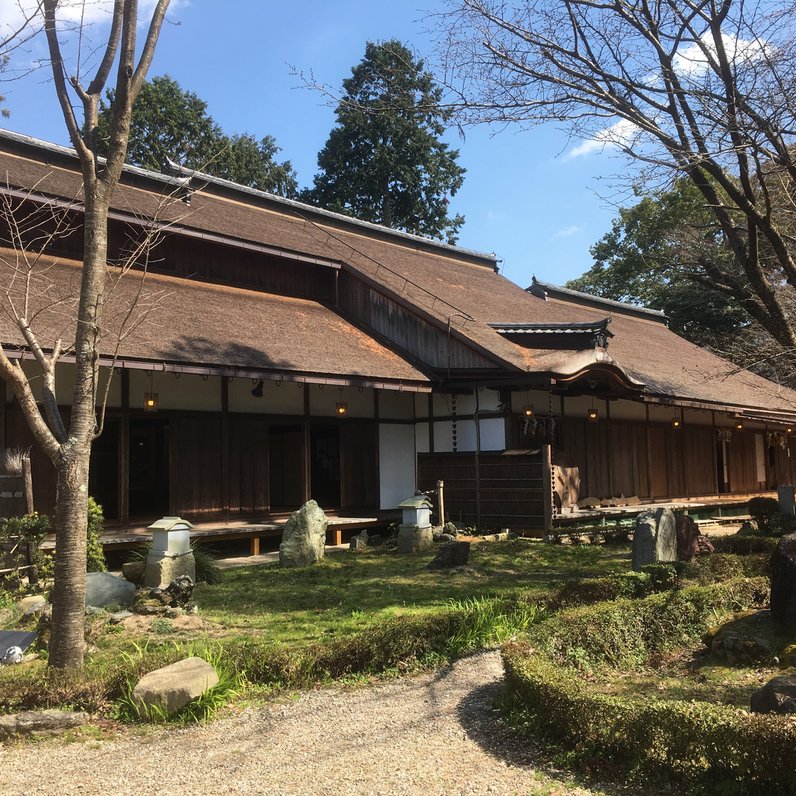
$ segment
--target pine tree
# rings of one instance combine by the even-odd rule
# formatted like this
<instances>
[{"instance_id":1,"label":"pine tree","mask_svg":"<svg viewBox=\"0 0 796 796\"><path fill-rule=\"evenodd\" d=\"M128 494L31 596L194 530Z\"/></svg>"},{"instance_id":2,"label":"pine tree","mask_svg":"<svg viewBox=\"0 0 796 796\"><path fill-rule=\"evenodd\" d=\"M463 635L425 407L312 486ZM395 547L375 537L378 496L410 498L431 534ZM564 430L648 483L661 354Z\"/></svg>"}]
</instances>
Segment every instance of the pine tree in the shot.
<instances>
[{"instance_id":1,"label":"pine tree","mask_svg":"<svg viewBox=\"0 0 796 796\"><path fill-rule=\"evenodd\" d=\"M189 168L194 169L250 187L288 197L295 197L297 190L296 175L289 161L279 163L274 159L279 149L271 135L258 140L250 134L227 136L207 111L207 104L193 92L183 90L177 82L168 76L159 76L144 84L133 111L127 162L155 171L162 171L167 158ZM103 148L107 146L108 123L114 95L109 91L108 102L102 102L99 120L99 133Z\"/></svg>"},{"instance_id":2,"label":"pine tree","mask_svg":"<svg viewBox=\"0 0 796 796\"><path fill-rule=\"evenodd\" d=\"M457 162L459 153L441 141L451 114L441 106L442 92L431 75L403 43L394 40L381 43L368 42L363 60L352 70L352 76L343 82L344 95L336 109L337 124L318 157L319 173L315 176L314 186L305 196L310 202L325 208L416 234L444 239L453 244L464 219L461 215L449 216L448 195L453 196L462 184L465 170Z\"/></svg>"}]
</instances>

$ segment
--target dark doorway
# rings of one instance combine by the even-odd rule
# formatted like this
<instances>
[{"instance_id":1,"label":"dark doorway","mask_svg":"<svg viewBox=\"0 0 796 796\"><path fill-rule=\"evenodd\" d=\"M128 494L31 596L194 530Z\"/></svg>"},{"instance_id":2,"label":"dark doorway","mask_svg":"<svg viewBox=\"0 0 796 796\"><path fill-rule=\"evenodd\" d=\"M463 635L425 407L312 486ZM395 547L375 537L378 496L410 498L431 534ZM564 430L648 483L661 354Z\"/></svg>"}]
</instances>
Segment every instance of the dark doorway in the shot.
<instances>
[{"instance_id":1,"label":"dark doorway","mask_svg":"<svg viewBox=\"0 0 796 796\"><path fill-rule=\"evenodd\" d=\"M129 465L129 517L147 518L164 516L169 513L169 465L168 420L144 418L130 420Z\"/></svg>"},{"instance_id":2,"label":"dark doorway","mask_svg":"<svg viewBox=\"0 0 796 796\"><path fill-rule=\"evenodd\" d=\"M270 426L268 443L269 455L269 468L270 506L272 510L294 510L303 503L303 458L304 436L303 427L299 425Z\"/></svg>"},{"instance_id":3,"label":"dark doorway","mask_svg":"<svg viewBox=\"0 0 796 796\"><path fill-rule=\"evenodd\" d=\"M718 440L716 444L716 453L717 475L718 492L722 494L730 492L729 476L728 443L724 440Z\"/></svg>"},{"instance_id":4,"label":"dark doorway","mask_svg":"<svg viewBox=\"0 0 796 796\"><path fill-rule=\"evenodd\" d=\"M99 438L92 445L90 466L89 485L89 494L103 507L103 514L106 519L119 519L119 434L120 422L118 418L106 417L103 431Z\"/></svg>"},{"instance_id":5,"label":"dark doorway","mask_svg":"<svg viewBox=\"0 0 796 796\"><path fill-rule=\"evenodd\" d=\"M341 504L340 450L340 438L339 427L335 425L319 424L311 424L310 454L311 496L323 508L339 508Z\"/></svg>"}]
</instances>

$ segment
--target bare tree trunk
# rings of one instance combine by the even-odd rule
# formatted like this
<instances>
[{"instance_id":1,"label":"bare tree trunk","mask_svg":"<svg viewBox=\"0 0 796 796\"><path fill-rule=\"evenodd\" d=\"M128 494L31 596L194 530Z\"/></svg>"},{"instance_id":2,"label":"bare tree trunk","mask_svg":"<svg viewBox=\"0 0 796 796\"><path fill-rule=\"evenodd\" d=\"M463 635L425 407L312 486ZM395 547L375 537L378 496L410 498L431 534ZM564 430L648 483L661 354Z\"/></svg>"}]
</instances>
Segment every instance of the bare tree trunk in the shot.
<instances>
[{"instance_id":1,"label":"bare tree trunk","mask_svg":"<svg viewBox=\"0 0 796 796\"><path fill-rule=\"evenodd\" d=\"M57 555L52 600L52 634L49 650L49 664L56 668L70 668L82 666L84 653L85 599L86 581L85 577L87 540L86 536L90 445L73 445L69 440L61 457L57 469L56 540Z\"/></svg>"},{"instance_id":2,"label":"bare tree trunk","mask_svg":"<svg viewBox=\"0 0 796 796\"><path fill-rule=\"evenodd\" d=\"M90 190L86 189L84 224L84 261L75 345L75 380L68 438L62 445L57 463L56 547L59 553L56 563L49 665L56 668L80 667L83 663L85 608L88 482L91 447L97 423L96 412L99 322L103 306L106 279L108 202L105 198L106 185L99 179Z\"/></svg>"}]
</instances>

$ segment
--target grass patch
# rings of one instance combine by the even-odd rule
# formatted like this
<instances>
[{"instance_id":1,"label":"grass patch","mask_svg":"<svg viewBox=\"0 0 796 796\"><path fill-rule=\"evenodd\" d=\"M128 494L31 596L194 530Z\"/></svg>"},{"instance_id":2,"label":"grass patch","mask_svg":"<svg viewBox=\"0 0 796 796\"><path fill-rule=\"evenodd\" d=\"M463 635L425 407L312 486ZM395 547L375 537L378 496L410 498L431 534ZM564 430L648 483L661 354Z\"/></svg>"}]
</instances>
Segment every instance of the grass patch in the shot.
<instances>
[{"instance_id":1,"label":"grass patch","mask_svg":"<svg viewBox=\"0 0 796 796\"><path fill-rule=\"evenodd\" d=\"M405 671L445 661L477 648L498 644L529 628L544 615L537 605L551 589L573 575L594 576L629 568L629 548L602 546L570 548L520 540L473 544L469 569L459 573L429 572L424 568L432 555L405 556L383 551L335 555L308 569L284 569L271 565L224 570L220 584L200 584L194 593L201 615L143 623L138 636L127 629L92 619L91 650L82 673L69 675L52 674L41 660L25 666L0 668L0 713L64 705L113 716L115 704L143 674L192 654L198 643L220 649L224 665L251 690L298 689L326 680ZM197 622L196 629L180 629L189 622ZM142 616L127 621L135 626Z\"/></svg>"},{"instance_id":2,"label":"grass patch","mask_svg":"<svg viewBox=\"0 0 796 796\"><path fill-rule=\"evenodd\" d=\"M508 597L519 592L541 595L570 577L595 576L629 568L630 555L628 546L587 546L570 548L523 540L509 542L472 544L469 570L462 573L431 572L425 568L432 555L403 556L393 552L369 551L355 555L341 554L329 556L321 563L307 569L283 569L273 565L237 568L225 571L222 582L214 586L199 585L194 595L203 617L222 626L239 631L259 631L275 642L307 644L320 639L344 637L394 617L437 611L453 601L485 597Z\"/></svg>"}]
</instances>

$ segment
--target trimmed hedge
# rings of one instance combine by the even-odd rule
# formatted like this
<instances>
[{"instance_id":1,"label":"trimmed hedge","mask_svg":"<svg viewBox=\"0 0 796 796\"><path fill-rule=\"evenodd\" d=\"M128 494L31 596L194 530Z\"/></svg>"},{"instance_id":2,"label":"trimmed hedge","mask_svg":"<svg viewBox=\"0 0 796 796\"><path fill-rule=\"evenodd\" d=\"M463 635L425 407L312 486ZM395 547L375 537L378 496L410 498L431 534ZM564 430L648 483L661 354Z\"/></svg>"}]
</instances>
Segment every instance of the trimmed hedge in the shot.
<instances>
[{"instance_id":1,"label":"trimmed hedge","mask_svg":"<svg viewBox=\"0 0 796 796\"><path fill-rule=\"evenodd\" d=\"M596 666L635 667L656 653L673 650L697 639L715 620L716 614L762 605L767 595L767 580L758 578L705 587L693 587L636 601L621 601L565 611L533 629L528 641L510 643L503 648L507 687L507 705L534 731L577 748L594 751L603 758L627 770L642 768L658 774L667 773L694 782L703 777L713 783L744 783L745 793L793 793L793 750L796 746L796 724L788 717L754 715L739 709L709 703L608 696L593 693L579 670Z\"/></svg>"},{"instance_id":2,"label":"trimmed hedge","mask_svg":"<svg viewBox=\"0 0 796 796\"><path fill-rule=\"evenodd\" d=\"M772 554L778 545L780 537L776 536L752 535L735 535L711 537L710 539L716 553L723 553L740 555L757 554Z\"/></svg>"}]
</instances>

